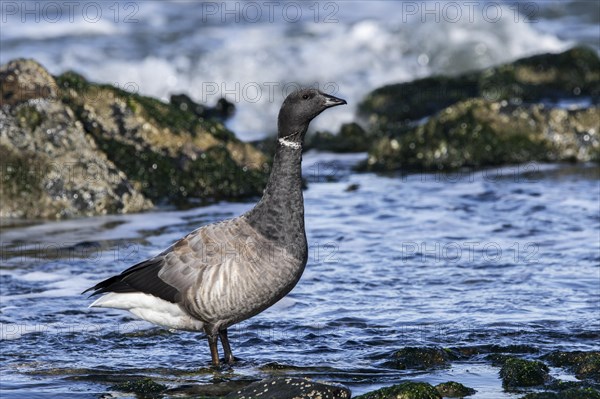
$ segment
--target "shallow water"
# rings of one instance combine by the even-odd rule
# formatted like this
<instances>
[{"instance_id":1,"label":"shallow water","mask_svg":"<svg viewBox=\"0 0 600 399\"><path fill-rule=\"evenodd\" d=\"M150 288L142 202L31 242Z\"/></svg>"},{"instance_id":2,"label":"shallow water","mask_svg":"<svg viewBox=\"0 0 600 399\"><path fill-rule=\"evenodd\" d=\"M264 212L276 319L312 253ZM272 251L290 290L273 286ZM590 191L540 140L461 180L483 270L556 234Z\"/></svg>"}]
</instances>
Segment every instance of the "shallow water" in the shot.
<instances>
[{"instance_id":1,"label":"shallow water","mask_svg":"<svg viewBox=\"0 0 600 399\"><path fill-rule=\"evenodd\" d=\"M87 309L90 302L80 291L142 259L157 253L193 228L246 211L253 204L227 203L187 210L159 210L143 214L110 216L3 228L2 243L0 330L1 398L99 397L114 383L137 376L149 376L174 388L206 382L255 379L274 373L295 374L344 383L356 394L408 379L436 383L454 379L480 391L472 398L510 398L519 396L503 392L496 368L482 361L456 362L450 368L427 372L389 370L384 364L387 355L404 346L459 346L527 344L540 350L599 350L600 274L600 172L597 166L545 165L531 164L477 172L383 176L352 173L348 166L363 155L339 156L311 152L305 156L304 173L310 183L305 193L307 235L310 245L310 260L302 279L293 292L266 312L231 328L230 336L239 361L230 371L210 371L208 347L201 334L166 331L117 310ZM280 371L271 371L270 362L290 366ZM559 369L552 373L573 378ZM350 185L359 185L357 190L346 191Z\"/></svg>"}]
</instances>

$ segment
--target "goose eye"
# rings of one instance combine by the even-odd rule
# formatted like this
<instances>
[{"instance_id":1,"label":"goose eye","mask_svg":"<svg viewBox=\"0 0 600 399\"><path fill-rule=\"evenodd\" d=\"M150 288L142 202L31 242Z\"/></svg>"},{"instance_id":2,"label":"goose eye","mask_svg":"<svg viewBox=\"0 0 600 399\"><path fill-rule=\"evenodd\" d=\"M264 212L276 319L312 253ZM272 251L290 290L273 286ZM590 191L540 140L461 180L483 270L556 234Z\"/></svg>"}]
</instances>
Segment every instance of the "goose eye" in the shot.
<instances>
[{"instance_id":1,"label":"goose eye","mask_svg":"<svg viewBox=\"0 0 600 399\"><path fill-rule=\"evenodd\" d=\"M301 97L305 100L306 100L310 97L306 94Z\"/></svg>"}]
</instances>

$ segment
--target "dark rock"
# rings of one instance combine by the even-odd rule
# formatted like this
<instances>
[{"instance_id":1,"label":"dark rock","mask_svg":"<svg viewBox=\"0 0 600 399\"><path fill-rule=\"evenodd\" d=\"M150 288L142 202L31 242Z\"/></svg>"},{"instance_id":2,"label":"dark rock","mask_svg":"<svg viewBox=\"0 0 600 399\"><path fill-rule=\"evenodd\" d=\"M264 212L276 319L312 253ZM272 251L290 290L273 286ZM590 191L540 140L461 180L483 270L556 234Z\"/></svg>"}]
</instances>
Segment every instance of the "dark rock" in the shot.
<instances>
[{"instance_id":1,"label":"dark rock","mask_svg":"<svg viewBox=\"0 0 600 399\"><path fill-rule=\"evenodd\" d=\"M168 388L165 385L154 382L151 378L144 378L140 379L123 382L112 386L108 389L124 392L133 393L147 397L148 394L154 394L162 392Z\"/></svg>"},{"instance_id":2,"label":"dark rock","mask_svg":"<svg viewBox=\"0 0 600 399\"><path fill-rule=\"evenodd\" d=\"M242 380L230 380L216 383L202 384L185 384L167 390L163 394L175 397L210 398L221 398L235 391L241 390L253 382L254 381Z\"/></svg>"},{"instance_id":3,"label":"dark rock","mask_svg":"<svg viewBox=\"0 0 600 399\"><path fill-rule=\"evenodd\" d=\"M435 387L427 383L408 382L403 383L379 389L375 391L359 396L353 399L440 399L442 398Z\"/></svg>"},{"instance_id":4,"label":"dark rock","mask_svg":"<svg viewBox=\"0 0 600 399\"><path fill-rule=\"evenodd\" d=\"M398 136L384 138L376 142L370 150L368 160L358 168L363 170L378 171L404 170L411 171L450 171L465 167L480 167L536 161L552 162L563 161L600 161L600 106L579 110L550 109L540 105L516 106L503 102L490 102L484 99L471 99L452 105L434 116L424 124L409 130Z\"/></svg>"},{"instance_id":5,"label":"dark rock","mask_svg":"<svg viewBox=\"0 0 600 399\"><path fill-rule=\"evenodd\" d=\"M477 392L475 391L477 390L467 387L460 383L452 381L442 383L435 386L437 390L442 397L456 398L460 398L472 395Z\"/></svg>"},{"instance_id":6,"label":"dark rock","mask_svg":"<svg viewBox=\"0 0 600 399\"><path fill-rule=\"evenodd\" d=\"M600 60L594 50L578 47L559 54L543 54L521 59L511 63L454 77L442 76L431 77L410 82L385 86L370 93L359 106L359 115L364 118L377 130L385 132L396 131L420 119L431 115L457 102L477 97L481 97L490 101L509 100L519 102L536 102L581 97L592 97L596 102L600 94Z\"/></svg>"},{"instance_id":7,"label":"dark rock","mask_svg":"<svg viewBox=\"0 0 600 399\"><path fill-rule=\"evenodd\" d=\"M448 365L450 355L448 351L442 348L412 347L406 347L392 354L392 359L384 364L387 366L399 369L428 369Z\"/></svg>"},{"instance_id":8,"label":"dark rock","mask_svg":"<svg viewBox=\"0 0 600 399\"><path fill-rule=\"evenodd\" d=\"M170 96L170 103L185 112L188 111L193 113L200 118L213 119L224 121L232 116L235 112L235 105L223 98L219 99L215 107L211 108L194 102L190 97L184 94L178 94Z\"/></svg>"},{"instance_id":9,"label":"dark rock","mask_svg":"<svg viewBox=\"0 0 600 399\"><path fill-rule=\"evenodd\" d=\"M600 352L595 351L591 352L575 351L571 352L555 351L543 357L552 365L558 367L565 367L573 371L578 379L590 379L600 383Z\"/></svg>"},{"instance_id":10,"label":"dark rock","mask_svg":"<svg viewBox=\"0 0 600 399\"><path fill-rule=\"evenodd\" d=\"M488 354L535 354L539 352L539 349L531 346L531 345L520 344L506 345L481 345L457 347L450 348L451 352L461 358L468 359L472 358L474 356Z\"/></svg>"},{"instance_id":11,"label":"dark rock","mask_svg":"<svg viewBox=\"0 0 600 399\"><path fill-rule=\"evenodd\" d=\"M515 358L512 358L505 361L500 371L500 376L503 382L503 386L508 389L518 387L525 387L541 385L550 379L548 367L543 363L539 361L533 361Z\"/></svg>"},{"instance_id":12,"label":"dark rock","mask_svg":"<svg viewBox=\"0 0 600 399\"><path fill-rule=\"evenodd\" d=\"M355 183L353 184L348 185L344 191L348 192L352 192L357 191L360 187L360 185Z\"/></svg>"},{"instance_id":13,"label":"dark rock","mask_svg":"<svg viewBox=\"0 0 600 399\"><path fill-rule=\"evenodd\" d=\"M343 125L337 135L329 132L317 132L307 137L305 147L306 150L313 149L324 151L328 151L340 153L359 152L363 152L368 150L370 145L374 138L368 136L365 130L358 123L349 123Z\"/></svg>"},{"instance_id":14,"label":"dark rock","mask_svg":"<svg viewBox=\"0 0 600 399\"><path fill-rule=\"evenodd\" d=\"M271 377L251 384L240 390L231 393L225 398L248 399L312 399L319 397L323 399L348 399L352 396L350 390L340 385L336 385L329 383L318 382L303 378L289 377Z\"/></svg>"}]
</instances>

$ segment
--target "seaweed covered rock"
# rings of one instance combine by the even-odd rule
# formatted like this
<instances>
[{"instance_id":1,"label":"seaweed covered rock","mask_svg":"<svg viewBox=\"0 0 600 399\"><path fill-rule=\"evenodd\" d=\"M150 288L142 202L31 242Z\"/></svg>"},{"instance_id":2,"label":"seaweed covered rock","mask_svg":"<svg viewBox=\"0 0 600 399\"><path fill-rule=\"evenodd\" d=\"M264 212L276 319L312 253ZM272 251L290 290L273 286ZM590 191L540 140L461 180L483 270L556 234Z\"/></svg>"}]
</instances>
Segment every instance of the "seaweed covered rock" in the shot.
<instances>
[{"instance_id":1,"label":"seaweed covered rock","mask_svg":"<svg viewBox=\"0 0 600 399\"><path fill-rule=\"evenodd\" d=\"M268 164L265 156L250 145L239 141L223 125L213 112L206 111L206 118L200 117L195 110L184 109L182 97L175 100L176 105L121 90L112 86L91 83L76 73L69 72L54 78L36 61L19 59L0 67L0 154L3 158L0 212L3 218L56 218L114 213L136 212L153 207L153 202L184 203L191 201L233 200L260 194L266 182Z\"/></svg>"},{"instance_id":2,"label":"seaweed covered rock","mask_svg":"<svg viewBox=\"0 0 600 399\"><path fill-rule=\"evenodd\" d=\"M397 351L392 355L392 359L386 363L387 366L399 369L428 369L447 365L449 360L449 352L442 348L414 347L406 347Z\"/></svg>"},{"instance_id":3,"label":"seaweed covered rock","mask_svg":"<svg viewBox=\"0 0 600 399\"><path fill-rule=\"evenodd\" d=\"M453 381L448 381L450 382L441 383L435 386L435 387L442 397L455 398L460 398L472 395L477 392L475 389L467 387L460 383Z\"/></svg>"},{"instance_id":4,"label":"seaweed covered rock","mask_svg":"<svg viewBox=\"0 0 600 399\"><path fill-rule=\"evenodd\" d=\"M577 47L559 54L543 54L521 59L514 62L456 76L434 76L410 82L390 85L379 88L368 94L358 107L359 115L370 123L375 131L386 133L393 132L422 118L427 117L457 102L479 97L492 101L510 100L514 102L536 103L549 100L554 101L571 98L591 97L593 102L597 102L600 95L600 60L594 50L582 47Z\"/></svg>"},{"instance_id":5,"label":"seaweed covered rock","mask_svg":"<svg viewBox=\"0 0 600 399\"><path fill-rule=\"evenodd\" d=\"M111 390L137 394L135 395L145 397L148 396L153 396L166 390L167 388L165 385L157 383L150 378L143 378L141 379L136 379L129 381L118 383L110 387Z\"/></svg>"},{"instance_id":6,"label":"seaweed covered rock","mask_svg":"<svg viewBox=\"0 0 600 399\"><path fill-rule=\"evenodd\" d=\"M0 109L0 157L2 161L0 192L0 213L3 218L59 218L72 216L114 213L136 212L152 207L152 202L133 186L126 176L97 146L93 139L88 136L71 108L56 99L56 81L38 64L30 60L12 62L0 68L3 105ZM9 90L5 90L5 81L10 80L12 75L23 87L8 85Z\"/></svg>"},{"instance_id":7,"label":"seaweed covered rock","mask_svg":"<svg viewBox=\"0 0 600 399\"><path fill-rule=\"evenodd\" d=\"M441 399L442 397L435 387L427 383L415 382L406 382L399 384L382 388L357 397L354 399Z\"/></svg>"},{"instance_id":8,"label":"seaweed covered rock","mask_svg":"<svg viewBox=\"0 0 600 399\"><path fill-rule=\"evenodd\" d=\"M56 78L62 94L62 101L71 107L86 130L116 165L132 180L140 184L142 192L152 200L176 203L185 203L191 198L205 200L237 199L260 194L266 182L267 165L265 156L249 144L240 142L219 120L199 118L196 111L177 105L167 104L155 99L124 91L109 85L101 85L90 83L77 73L69 72Z\"/></svg>"},{"instance_id":9,"label":"seaweed covered rock","mask_svg":"<svg viewBox=\"0 0 600 399\"><path fill-rule=\"evenodd\" d=\"M453 170L463 167L480 167L536 161L554 162L559 161L600 161L600 107L571 110L546 107L542 105L512 105L507 102L494 102L479 98L462 101L447 108L433 116L424 124L412 128L396 136L385 137L376 142L369 152L369 158L358 168L371 171L411 170L424 171Z\"/></svg>"},{"instance_id":10,"label":"seaweed covered rock","mask_svg":"<svg viewBox=\"0 0 600 399\"><path fill-rule=\"evenodd\" d=\"M560 351L555 351L545 356L543 360L547 360L552 365L558 367L564 367L574 371L577 378L582 379L591 379L600 383L600 352L596 351L589 352L579 351L568 352Z\"/></svg>"},{"instance_id":11,"label":"seaweed covered rock","mask_svg":"<svg viewBox=\"0 0 600 399\"><path fill-rule=\"evenodd\" d=\"M358 123L348 123L341 126L339 134L333 134L329 132L317 132L312 135L308 136L306 140L305 149L315 149L323 151L328 151L341 153L354 152L363 152L368 150L372 140L364 129Z\"/></svg>"},{"instance_id":12,"label":"seaweed covered rock","mask_svg":"<svg viewBox=\"0 0 600 399\"><path fill-rule=\"evenodd\" d=\"M539 361L533 361L516 358L512 358L505 361L500 371L500 375L504 387L508 389L519 387L525 387L542 385L543 384L550 379L548 367L543 363Z\"/></svg>"},{"instance_id":13,"label":"seaweed covered rock","mask_svg":"<svg viewBox=\"0 0 600 399\"><path fill-rule=\"evenodd\" d=\"M340 385L313 381L304 378L290 377L270 377L254 383L250 384L244 388L233 392L226 396L228 398L245 399L310 399L314 398L331 399L348 399L352 396L350 390Z\"/></svg>"}]
</instances>

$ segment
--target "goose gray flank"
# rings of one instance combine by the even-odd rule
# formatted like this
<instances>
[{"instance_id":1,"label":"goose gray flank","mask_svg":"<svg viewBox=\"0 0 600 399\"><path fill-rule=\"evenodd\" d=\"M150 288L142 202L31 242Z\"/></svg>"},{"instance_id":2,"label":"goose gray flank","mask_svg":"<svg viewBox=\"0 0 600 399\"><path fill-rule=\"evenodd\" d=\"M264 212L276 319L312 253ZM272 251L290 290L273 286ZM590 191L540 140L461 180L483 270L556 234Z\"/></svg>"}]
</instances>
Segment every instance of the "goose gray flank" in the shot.
<instances>
[{"instance_id":1,"label":"goose gray flank","mask_svg":"<svg viewBox=\"0 0 600 399\"><path fill-rule=\"evenodd\" d=\"M206 332L213 366L218 366L220 361L216 342L220 338L223 349L225 362L233 364L234 360L227 334L228 327L262 312L288 294L298 282L307 263L308 249L305 231L301 168L303 142L310 121L326 109L347 103L345 100L323 93L316 89L300 89L287 96L279 112L277 146L268 183L261 199L252 209L239 217L200 227L187 235L153 258L145 260L95 285L84 292L92 291L91 296L104 294L89 306L124 309L149 322L170 328Z\"/></svg>"}]
</instances>

